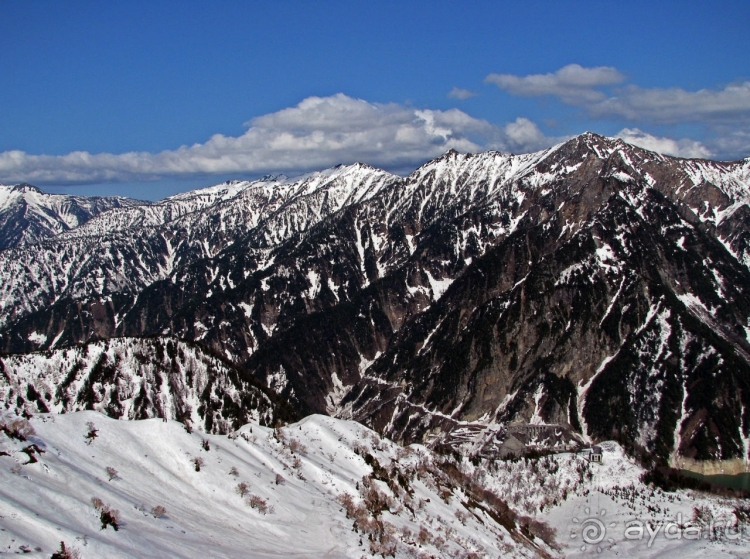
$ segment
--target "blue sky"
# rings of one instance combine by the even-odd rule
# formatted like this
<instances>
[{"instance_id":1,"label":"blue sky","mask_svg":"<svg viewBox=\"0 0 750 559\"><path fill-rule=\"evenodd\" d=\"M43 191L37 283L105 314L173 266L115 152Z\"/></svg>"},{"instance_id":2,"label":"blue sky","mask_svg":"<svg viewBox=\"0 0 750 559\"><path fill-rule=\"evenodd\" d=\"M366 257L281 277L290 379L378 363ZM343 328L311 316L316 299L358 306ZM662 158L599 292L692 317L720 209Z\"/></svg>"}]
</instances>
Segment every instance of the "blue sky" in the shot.
<instances>
[{"instance_id":1,"label":"blue sky","mask_svg":"<svg viewBox=\"0 0 750 559\"><path fill-rule=\"evenodd\" d=\"M452 147L464 152L491 149L518 152L537 150L587 130L620 137L672 155L729 159L750 156L750 2L553 2L193 2L40 2L0 2L0 183L30 182L50 191L89 194L119 194L150 199L232 178L251 178L271 172L293 173L361 160L402 174Z\"/></svg>"}]
</instances>

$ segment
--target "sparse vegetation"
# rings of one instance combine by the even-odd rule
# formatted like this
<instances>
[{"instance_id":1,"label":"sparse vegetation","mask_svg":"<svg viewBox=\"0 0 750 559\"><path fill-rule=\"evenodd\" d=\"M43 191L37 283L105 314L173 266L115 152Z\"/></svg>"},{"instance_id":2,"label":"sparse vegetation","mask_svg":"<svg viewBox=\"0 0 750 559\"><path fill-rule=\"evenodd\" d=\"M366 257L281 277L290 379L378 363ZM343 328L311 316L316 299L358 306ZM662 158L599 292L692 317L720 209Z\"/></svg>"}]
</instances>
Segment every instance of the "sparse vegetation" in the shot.
<instances>
[{"instance_id":1,"label":"sparse vegetation","mask_svg":"<svg viewBox=\"0 0 750 559\"><path fill-rule=\"evenodd\" d=\"M268 506L267 500L253 494L254 495L250 495L246 501L247 505L254 509L258 510L262 514L268 514L273 512L273 507Z\"/></svg>"},{"instance_id":2,"label":"sparse vegetation","mask_svg":"<svg viewBox=\"0 0 750 559\"><path fill-rule=\"evenodd\" d=\"M239 494L241 498L243 498L248 494L249 490L249 486L246 482L241 482L236 486L235 491Z\"/></svg>"},{"instance_id":3,"label":"sparse vegetation","mask_svg":"<svg viewBox=\"0 0 750 559\"><path fill-rule=\"evenodd\" d=\"M110 526L116 531L119 531L120 516L120 512L106 504L98 497L92 497L91 501L94 509L100 513L101 529L103 530Z\"/></svg>"},{"instance_id":4,"label":"sparse vegetation","mask_svg":"<svg viewBox=\"0 0 750 559\"><path fill-rule=\"evenodd\" d=\"M51 555L50 559L81 559L81 554L79 550L73 547L68 546L64 541L60 541L60 549Z\"/></svg>"},{"instance_id":5,"label":"sparse vegetation","mask_svg":"<svg viewBox=\"0 0 750 559\"><path fill-rule=\"evenodd\" d=\"M105 470L107 474L109 481L119 479L119 475L117 470L113 467L112 466L108 466Z\"/></svg>"},{"instance_id":6,"label":"sparse vegetation","mask_svg":"<svg viewBox=\"0 0 750 559\"><path fill-rule=\"evenodd\" d=\"M23 418L14 418L9 420L4 419L0 420L0 431L3 431L8 437L22 441L26 441L31 436L35 435L35 430L28 420Z\"/></svg>"},{"instance_id":7,"label":"sparse vegetation","mask_svg":"<svg viewBox=\"0 0 750 559\"><path fill-rule=\"evenodd\" d=\"M98 430L93 422L89 421L86 425L89 430L85 436L86 440L86 444L91 445L98 436Z\"/></svg>"},{"instance_id":8,"label":"sparse vegetation","mask_svg":"<svg viewBox=\"0 0 750 559\"><path fill-rule=\"evenodd\" d=\"M304 456L307 452L307 448L296 439L292 439L289 443L289 448L292 453L297 453Z\"/></svg>"},{"instance_id":9,"label":"sparse vegetation","mask_svg":"<svg viewBox=\"0 0 750 559\"><path fill-rule=\"evenodd\" d=\"M151 513L154 517L155 518L161 518L165 516L167 512L165 507L164 507L160 505L156 506L151 509Z\"/></svg>"}]
</instances>

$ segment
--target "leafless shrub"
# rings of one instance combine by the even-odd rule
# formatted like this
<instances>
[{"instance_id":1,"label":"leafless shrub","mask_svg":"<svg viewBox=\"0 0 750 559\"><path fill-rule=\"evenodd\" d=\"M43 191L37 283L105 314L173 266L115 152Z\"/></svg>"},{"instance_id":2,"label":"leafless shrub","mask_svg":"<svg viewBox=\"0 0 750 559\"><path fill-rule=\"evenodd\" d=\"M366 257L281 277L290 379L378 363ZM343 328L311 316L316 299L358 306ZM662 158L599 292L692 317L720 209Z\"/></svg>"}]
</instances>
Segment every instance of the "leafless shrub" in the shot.
<instances>
[{"instance_id":1,"label":"leafless shrub","mask_svg":"<svg viewBox=\"0 0 750 559\"><path fill-rule=\"evenodd\" d=\"M119 511L115 509L110 508L109 505L103 505L100 511L100 520L102 525L101 528L103 530L107 528L107 526L111 526L115 531L119 531L119 524L121 519Z\"/></svg>"},{"instance_id":2,"label":"leafless shrub","mask_svg":"<svg viewBox=\"0 0 750 559\"><path fill-rule=\"evenodd\" d=\"M232 467L229 472L229 475L238 476L239 476L239 473L236 467Z\"/></svg>"},{"instance_id":3,"label":"leafless shrub","mask_svg":"<svg viewBox=\"0 0 750 559\"><path fill-rule=\"evenodd\" d=\"M429 531L425 526L420 526L419 532L417 536L417 540L419 544L424 545L429 544L433 539L432 535Z\"/></svg>"},{"instance_id":4,"label":"leafless shrub","mask_svg":"<svg viewBox=\"0 0 750 559\"><path fill-rule=\"evenodd\" d=\"M381 512L387 510L395 505L393 498L378 490L374 484L371 484L363 493L364 506L376 517L380 515Z\"/></svg>"},{"instance_id":5,"label":"leafless shrub","mask_svg":"<svg viewBox=\"0 0 750 559\"><path fill-rule=\"evenodd\" d=\"M467 520L470 518L470 514L468 512L461 510L456 510L455 513L456 518L460 521L462 525L466 525Z\"/></svg>"},{"instance_id":6,"label":"leafless shrub","mask_svg":"<svg viewBox=\"0 0 750 559\"><path fill-rule=\"evenodd\" d=\"M439 495L442 500L447 504L451 503L450 502L450 498L452 494L451 490L445 487L440 487L439 490Z\"/></svg>"},{"instance_id":7,"label":"leafless shrub","mask_svg":"<svg viewBox=\"0 0 750 559\"><path fill-rule=\"evenodd\" d=\"M279 485L284 483L285 482L285 478L280 474L277 473L275 477L275 481L276 485Z\"/></svg>"},{"instance_id":8,"label":"leafless shrub","mask_svg":"<svg viewBox=\"0 0 750 559\"><path fill-rule=\"evenodd\" d=\"M206 451L210 451L210 441L207 439L203 439L202 442L202 448Z\"/></svg>"},{"instance_id":9,"label":"leafless shrub","mask_svg":"<svg viewBox=\"0 0 750 559\"><path fill-rule=\"evenodd\" d=\"M250 495L246 502L247 502L248 506L257 510L262 514L266 514L270 512L269 510L270 508L266 500L257 495L252 494L254 495Z\"/></svg>"},{"instance_id":10,"label":"leafless shrub","mask_svg":"<svg viewBox=\"0 0 750 559\"><path fill-rule=\"evenodd\" d=\"M295 439L292 439L289 444L289 448L292 453L297 453L302 455L306 455L307 451L306 446Z\"/></svg>"},{"instance_id":11,"label":"leafless shrub","mask_svg":"<svg viewBox=\"0 0 750 559\"><path fill-rule=\"evenodd\" d=\"M283 430L282 427L275 427L273 433L273 437L278 441L282 443L286 443L286 435Z\"/></svg>"},{"instance_id":12,"label":"leafless shrub","mask_svg":"<svg viewBox=\"0 0 750 559\"><path fill-rule=\"evenodd\" d=\"M104 503L100 498L96 497L92 497L91 500L92 506L98 511L104 508Z\"/></svg>"},{"instance_id":13,"label":"leafless shrub","mask_svg":"<svg viewBox=\"0 0 750 559\"><path fill-rule=\"evenodd\" d=\"M397 541L391 536L384 536L377 540L370 540L370 550L372 554L380 554L384 557L389 556L395 556L397 548Z\"/></svg>"},{"instance_id":14,"label":"leafless shrub","mask_svg":"<svg viewBox=\"0 0 750 559\"><path fill-rule=\"evenodd\" d=\"M239 494L241 498L244 498L245 496L249 491L249 486L246 482L241 482L236 486L235 491Z\"/></svg>"},{"instance_id":15,"label":"leafless shrub","mask_svg":"<svg viewBox=\"0 0 750 559\"><path fill-rule=\"evenodd\" d=\"M118 472L113 466L109 466L105 469L109 479L109 481L120 478L119 477Z\"/></svg>"},{"instance_id":16,"label":"leafless shrub","mask_svg":"<svg viewBox=\"0 0 750 559\"><path fill-rule=\"evenodd\" d=\"M62 540L60 543L60 549L51 555L50 559L80 559L81 555L80 551L76 548L67 546Z\"/></svg>"},{"instance_id":17,"label":"leafless shrub","mask_svg":"<svg viewBox=\"0 0 750 559\"><path fill-rule=\"evenodd\" d=\"M296 456L294 456L292 462L292 467L296 469L299 469L302 465L302 463L300 459Z\"/></svg>"},{"instance_id":18,"label":"leafless shrub","mask_svg":"<svg viewBox=\"0 0 750 559\"><path fill-rule=\"evenodd\" d=\"M368 534L369 524L372 520L367 509L364 504L360 503L360 504L355 503L351 494L343 493L337 497L337 501L345 508L347 518L355 520L354 525L354 529Z\"/></svg>"},{"instance_id":19,"label":"leafless shrub","mask_svg":"<svg viewBox=\"0 0 750 559\"><path fill-rule=\"evenodd\" d=\"M192 460L196 472L200 472L201 471L201 467L205 464L205 461L200 457L194 457Z\"/></svg>"},{"instance_id":20,"label":"leafless shrub","mask_svg":"<svg viewBox=\"0 0 750 559\"><path fill-rule=\"evenodd\" d=\"M35 435L35 431L33 427L29 422L29 421L23 418L15 418L8 421L0 421L0 431L5 432L8 437L22 441L26 441L28 437Z\"/></svg>"},{"instance_id":21,"label":"leafless shrub","mask_svg":"<svg viewBox=\"0 0 750 559\"><path fill-rule=\"evenodd\" d=\"M166 508L160 505L156 506L151 509L151 513L154 517L155 518L160 518L166 515Z\"/></svg>"},{"instance_id":22,"label":"leafless shrub","mask_svg":"<svg viewBox=\"0 0 750 559\"><path fill-rule=\"evenodd\" d=\"M93 422L89 421L86 425L89 430L85 436L86 440L86 444L89 445L94 441L94 439L98 437L98 430Z\"/></svg>"}]
</instances>

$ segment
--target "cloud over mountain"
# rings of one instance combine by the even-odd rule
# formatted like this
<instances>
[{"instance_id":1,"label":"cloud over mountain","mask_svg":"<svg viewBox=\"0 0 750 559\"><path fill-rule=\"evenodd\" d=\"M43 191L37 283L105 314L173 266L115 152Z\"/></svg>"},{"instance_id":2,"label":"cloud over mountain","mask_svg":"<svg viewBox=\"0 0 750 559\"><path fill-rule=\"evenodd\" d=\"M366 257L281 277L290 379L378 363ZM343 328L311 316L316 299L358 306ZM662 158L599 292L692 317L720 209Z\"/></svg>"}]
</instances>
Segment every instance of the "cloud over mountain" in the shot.
<instances>
[{"instance_id":1,"label":"cloud over mountain","mask_svg":"<svg viewBox=\"0 0 750 559\"><path fill-rule=\"evenodd\" d=\"M637 128L624 128L615 136L629 143L647 149L668 155L687 158L708 158L713 154L710 150L700 142L686 138L678 140L664 137L658 137L647 133Z\"/></svg>"},{"instance_id":2,"label":"cloud over mountain","mask_svg":"<svg viewBox=\"0 0 750 559\"><path fill-rule=\"evenodd\" d=\"M238 137L216 134L203 143L155 153L133 152L118 154L79 151L57 156L28 154L17 150L0 153L0 181L69 184L154 179L171 176L302 171L356 161L360 161L395 170L412 167L452 148L462 152L478 152L488 147L528 151L553 144L557 138L547 138L530 120L520 119L503 128L473 117L458 109L442 110L419 109L395 103L381 104L338 94L327 97L308 97L295 106L254 118L246 123L247 131Z\"/></svg>"}]
</instances>

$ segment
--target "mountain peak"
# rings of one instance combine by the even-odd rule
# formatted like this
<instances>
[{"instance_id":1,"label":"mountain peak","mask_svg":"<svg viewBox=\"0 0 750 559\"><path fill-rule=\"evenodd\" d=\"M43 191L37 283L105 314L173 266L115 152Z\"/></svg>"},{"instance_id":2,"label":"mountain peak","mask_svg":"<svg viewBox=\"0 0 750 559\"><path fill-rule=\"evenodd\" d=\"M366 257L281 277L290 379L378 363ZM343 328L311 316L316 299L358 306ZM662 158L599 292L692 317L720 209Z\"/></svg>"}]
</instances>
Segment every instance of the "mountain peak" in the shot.
<instances>
[{"instance_id":1,"label":"mountain peak","mask_svg":"<svg viewBox=\"0 0 750 559\"><path fill-rule=\"evenodd\" d=\"M12 185L8 188L12 192L20 192L18 193L32 192L40 194L46 194L42 190L35 186L27 183L19 183L21 184Z\"/></svg>"}]
</instances>

